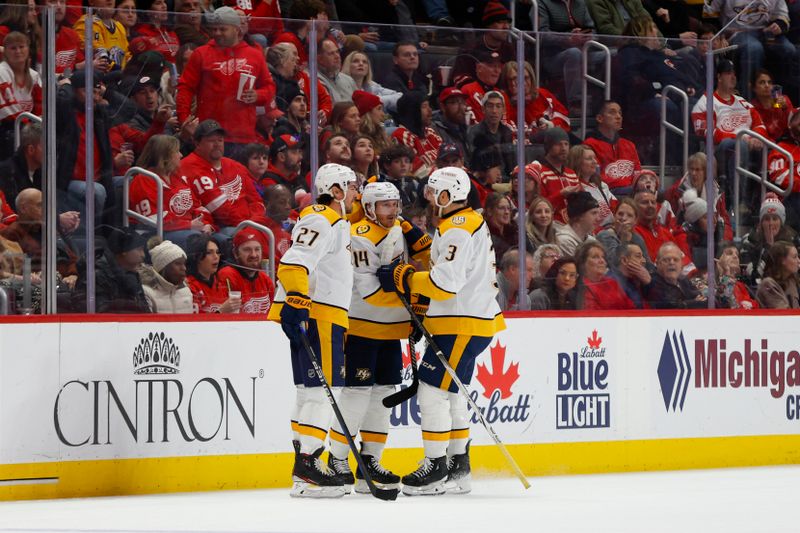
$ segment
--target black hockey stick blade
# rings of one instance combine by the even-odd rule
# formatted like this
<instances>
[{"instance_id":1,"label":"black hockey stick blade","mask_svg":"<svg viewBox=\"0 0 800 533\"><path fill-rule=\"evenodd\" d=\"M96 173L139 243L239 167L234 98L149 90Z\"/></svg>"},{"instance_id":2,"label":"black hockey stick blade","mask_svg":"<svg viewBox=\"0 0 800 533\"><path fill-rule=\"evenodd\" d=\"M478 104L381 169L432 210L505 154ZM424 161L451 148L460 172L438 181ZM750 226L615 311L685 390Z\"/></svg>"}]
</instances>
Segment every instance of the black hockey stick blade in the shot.
<instances>
[{"instance_id":1,"label":"black hockey stick blade","mask_svg":"<svg viewBox=\"0 0 800 533\"><path fill-rule=\"evenodd\" d=\"M376 498L386 501L393 501L397 499L399 493L399 489L382 489L376 486L373 481L359 452L347 426L329 385L320 366L315 353L307 337L307 332L305 327L301 326L301 336L302 342L319 381L323 388L340 426L343 431L349 446L355 457L357 464L372 495Z\"/></svg>"},{"instance_id":2,"label":"black hockey stick blade","mask_svg":"<svg viewBox=\"0 0 800 533\"><path fill-rule=\"evenodd\" d=\"M412 382L409 386L398 391L384 398L382 402L385 407L390 409L405 402L417 394L419 384L416 357L416 353L414 349L414 345L410 335L408 342L410 358L411 359L410 363L412 371Z\"/></svg>"}]
</instances>

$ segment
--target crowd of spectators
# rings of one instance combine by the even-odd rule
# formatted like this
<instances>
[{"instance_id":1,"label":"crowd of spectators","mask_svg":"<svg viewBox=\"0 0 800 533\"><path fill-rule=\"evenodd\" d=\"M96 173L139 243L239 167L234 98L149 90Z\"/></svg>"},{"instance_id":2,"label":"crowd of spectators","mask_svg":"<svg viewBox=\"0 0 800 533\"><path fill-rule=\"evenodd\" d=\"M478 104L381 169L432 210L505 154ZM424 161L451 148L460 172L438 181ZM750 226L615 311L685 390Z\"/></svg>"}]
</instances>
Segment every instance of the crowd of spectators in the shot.
<instances>
[{"instance_id":1,"label":"crowd of spectators","mask_svg":"<svg viewBox=\"0 0 800 533\"><path fill-rule=\"evenodd\" d=\"M16 135L15 122L22 113L42 114L42 80L57 75L58 284L62 310L81 311L86 291L86 248L82 232L92 211L97 231L95 256L98 312L267 312L275 286L264 270L270 245L259 225L273 232L276 262L291 244L290 231L300 211L311 203L311 146L319 146L318 162L349 165L361 181L386 180L399 187L405 218L433 234L438 214L423 197L425 180L436 167L462 166L472 178L469 206L482 211L494 243L502 308L609 310L706 307L710 297L722 308L797 307L797 250L800 219L800 174L779 151L768 153L769 181L789 194L762 197L749 179L740 184L741 205L734 205L736 136L743 128L754 130L800 159L800 113L795 112L800 68L800 9L782 0L765 1L743 10L746 0L711 0L702 5L682 0L539 0L537 14L525 0L466 1L455 7L440 0L253 0L87 0L5 0L0 19L0 244L7 253L33 256L34 285L41 280L43 139L40 125L27 121ZM656 175L661 105L673 123L679 123L679 100L660 94L668 84L685 91L691 108L693 152L682 176ZM612 49L612 99L593 90L581 101L581 45L594 37ZM41 73L43 38L41 16L44 6L54 9L56 24L55 73ZM705 52L737 44L716 59L712 125L706 123ZM517 57L510 7L514 7L518 29L538 31L541 69L536 69L532 43L525 41L525 62ZM716 235L716 294L707 294L706 234ZM745 135L745 163L760 169L762 142ZM714 136L713 175L707 177L702 142L709 127ZM18 267L5 260L0 285L18 285ZM668 136L666 161L681 164L679 138ZM523 235L527 286L520 291L520 231ZM591 128L582 139L574 125L585 107ZM91 23L94 57L84 58L85 29ZM601 71L602 55L587 56L590 71ZM524 185L518 182L517 153L524 153ZM94 135L93 161L86 158L86 132ZM741 242L731 243L736 226L751 230ZM142 174L125 177L131 166L144 168L161 182ZM86 123L87 91L93 103L94 123ZM151 238L157 218L163 219L163 238ZM94 209L86 212L87 191L92 190ZM122 188L129 187L128 205L122 205ZM524 186L524 205L518 203L518 187ZM519 102L525 124L516 124ZM519 211L526 215L524 228L517 224ZM706 197L710 179L715 201ZM311 109L313 83L317 106ZM83 8L94 9L89 22Z\"/></svg>"}]
</instances>

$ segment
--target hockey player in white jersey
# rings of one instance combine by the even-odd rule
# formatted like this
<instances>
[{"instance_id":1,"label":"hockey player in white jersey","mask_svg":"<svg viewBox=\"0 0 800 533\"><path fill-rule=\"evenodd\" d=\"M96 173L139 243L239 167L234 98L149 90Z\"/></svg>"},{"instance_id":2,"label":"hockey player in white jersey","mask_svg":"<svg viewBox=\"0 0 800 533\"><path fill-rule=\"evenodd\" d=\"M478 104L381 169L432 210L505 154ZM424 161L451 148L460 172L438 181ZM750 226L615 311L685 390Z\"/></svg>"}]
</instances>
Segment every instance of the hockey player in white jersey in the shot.
<instances>
[{"instance_id":1,"label":"hockey player in white jersey","mask_svg":"<svg viewBox=\"0 0 800 533\"><path fill-rule=\"evenodd\" d=\"M410 320L395 291L384 292L375 274L384 259L386 263L407 258L400 220L400 193L392 183L375 181L364 186L361 199L365 218L351 227L351 244L354 274L353 294L349 315L349 327L345 345L345 385L339 397L339 405L354 440L360 428L362 455L372 480L381 488L397 488L401 478L381 466L380 458L388 436L390 410L382 405L383 398L394 392L396 384L401 383L402 365L401 339L408 338L411 328ZM355 484L357 493L370 493L358 469L355 481L348 462L350 449L339 423L334 421L330 434L330 452L328 466L345 478L345 484ZM413 257L427 264L430 242L428 246L418 251Z\"/></svg>"},{"instance_id":2,"label":"hockey player in white jersey","mask_svg":"<svg viewBox=\"0 0 800 533\"><path fill-rule=\"evenodd\" d=\"M431 302L424 323L464 384L469 384L473 375L476 357L488 347L495 333L506 328L497 298L495 256L488 228L482 216L466 205L471 182L462 168L446 167L433 172L427 184L426 197L438 208L441 219L431 245L431 272L418 272L409 264L400 261L378 269L378 277L384 290L394 290L407 297L414 292L431 298ZM425 456L418 469L402 478L403 492L408 495L440 494L444 492L465 493L471 490L467 401L457 393L457 387L436 356L432 348L428 347L420 364L418 397Z\"/></svg>"},{"instance_id":3,"label":"hockey player in white jersey","mask_svg":"<svg viewBox=\"0 0 800 533\"><path fill-rule=\"evenodd\" d=\"M307 324L308 338L329 385L335 387L343 386L344 370L344 339L348 324L348 310L351 298L353 277L350 253L350 226L347 217L357 193L355 173L350 169L339 164L325 164L317 171L315 182L318 203L303 210L292 232L292 245L283 257L277 273L278 283L275 299L268 316L272 320L279 321L290 342L294 383L297 387L296 403L292 418L292 428L296 453L291 496L303 497L339 497L346 494L341 477L327 468L320 459L330 423L331 407L309 360L301 340L301 324Z\"/></svg>"}]
</instances>

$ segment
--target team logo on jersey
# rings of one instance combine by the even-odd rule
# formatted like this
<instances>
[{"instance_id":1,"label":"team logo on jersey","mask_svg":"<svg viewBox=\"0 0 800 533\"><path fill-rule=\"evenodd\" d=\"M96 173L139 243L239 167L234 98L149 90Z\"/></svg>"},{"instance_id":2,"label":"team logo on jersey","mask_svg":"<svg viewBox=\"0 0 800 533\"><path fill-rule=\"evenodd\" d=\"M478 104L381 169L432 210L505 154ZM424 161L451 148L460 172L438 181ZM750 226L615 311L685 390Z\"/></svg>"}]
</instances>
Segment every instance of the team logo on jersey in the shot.
<instances>
[{"instance_id":1,"label":"team logo on jersey","mask_svg":"<svg viewBox=\"0 0 800 533\"><path fill-rule=\"evenodd\" d=\"M749 113L743 113L741 114L727 114L722 117L719 122L719 128L724 131L729 132L733 132L743 127L747 127L750 121L750 117Z\"/></svg>"},{"instance_id":2,"label":"team logo on jersey","mask_svg":"<svg viewBox=\"0 0 800 533\"><path fill-rule=\"evenodd\" d=\"M317 212L321 212L325 210L326 208L326 206L317 204L317 205L312 206L313 211Z\"/></svg>"},{"instance_id":3,"label":"team logo on jersey","mask_svg":"<svg viewBox=\"0 0 800 533\"><path fill-rule=\"evenodd\" d=\"M366 381L370 379L372 375L370 369L366 368L357 368L355 374L355 379L359 381Z\"/></svg>"},{"instance_id":4,"label":"team logo on jersey","mask_svg":"<svg viewBox=\"0 0 800 533\"><path fill-rule=\"evenodd\" d=\"M213 63L215 64L211 69L218 71L223 75L230 76L238 72L242 72L252 74L252 67L247 63L247 59L243 58L235 58Z\"/></svg>"},{"instance_id":5,"label":"team logo on jersey","mask_svg":"<svg viewBox=\"0 0 800 533\"><path fill-rule=\"evenodd\" d=\"M627 160L618 160L609 164L605 169L606 175L610 178L622 178L632 176L634 172L634 165L633 161Z\"/></svg>"},{"instance_id":6,"label":"team logo on jersey","mask_svg":"<svg viewBox=\"0 0 800 533\"><path fill-rule=\"evenodd\" d=\"M455 225L460 225L464 224L466 220L464 216L457 216L452 218L452 223Z\"/></svg>"},{"instance_id":7,"label":"team logo on jersey","mask_svg":"<svg viewBox=\"0 0 800 533\"><path fill-rule=\"evenodd\" d=\"M269 294L264 296L252 298L245 303L242 308L242 313L249 314L266 314L268 311L271 304Z\"/></svg>"},{"instance_id":8,"label":"team logo on jersey","mask_svg":"<svg viewBox=\"0 0 800 533\"><path fill-rule=\"evenodd\" d=\"M222 184L219 187L220 189L231 202L238 200L240 196L242 189L242 178L237 174L236 178L228 183Z\"/></svg>"},{"instance_id":9,"label":"team logo on jersey","mask_svg":"<svg viewBox=\"0 0 800 533\"><path fill-rule=\"evenodd\" d=\"M368 232L370 228L369 227L368 225L362 225L357 227L356 232L358 235L362 235Z\"/></svg>"},{"instance_id":10,"label":"team logo on jersey","mask_svg":"<svg viewBox=\"0 0 800 533\"><path fill-rule=\"evenodd\" d=\"M182 216L192 208L193 202L191 191L188 189L182 189L174 195L169 202L170 210L178 216Z\"/></svg>"}]
</instances>

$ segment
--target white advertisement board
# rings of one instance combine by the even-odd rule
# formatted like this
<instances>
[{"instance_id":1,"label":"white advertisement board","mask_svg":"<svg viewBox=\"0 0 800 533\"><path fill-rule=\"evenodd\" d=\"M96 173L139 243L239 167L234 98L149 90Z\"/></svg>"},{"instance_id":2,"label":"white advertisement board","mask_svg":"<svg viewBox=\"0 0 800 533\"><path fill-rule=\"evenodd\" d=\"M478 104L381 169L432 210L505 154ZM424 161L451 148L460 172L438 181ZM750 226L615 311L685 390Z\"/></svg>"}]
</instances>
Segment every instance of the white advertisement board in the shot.
<instances>
[{"instance_id":1,"label":"white advertisement board","mask_svg":"<svg viewBox=\"0 0 800 533\"><path fill-rule=\"evenodd\" d=\"M287 342L277 324L253 321L217 322L92 322L0 325L0 464L85 460L273 453L291 451L289 417L294 398ZM756 315L739 317L513 318L477 361L470 394L506 444L580 442L675 438L798 434L800 430L800 340L797 317ZM419 410L414 399L392 410L389 448L420 447ZM491 443L484 430L476 424L471 433L475 445Z\"/></svg>"}]
</instances>

